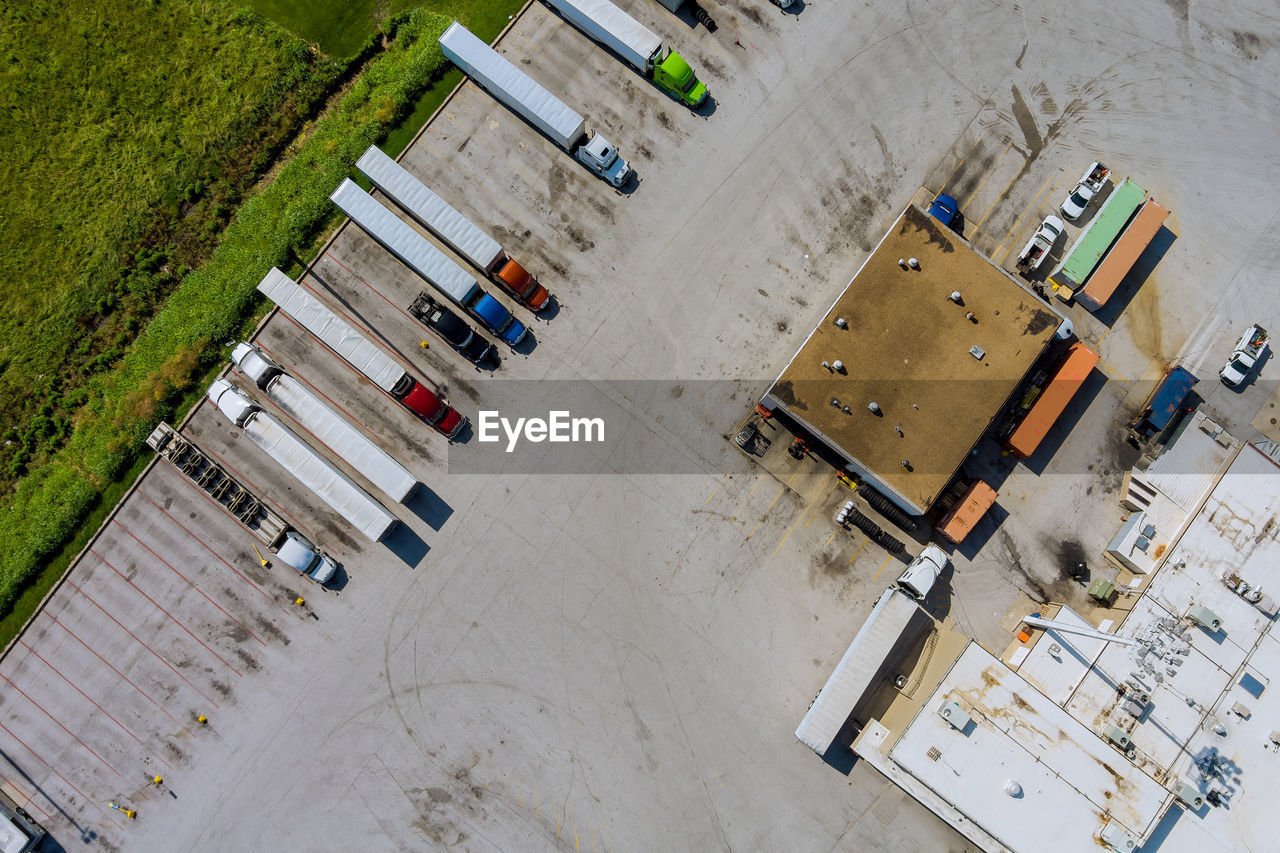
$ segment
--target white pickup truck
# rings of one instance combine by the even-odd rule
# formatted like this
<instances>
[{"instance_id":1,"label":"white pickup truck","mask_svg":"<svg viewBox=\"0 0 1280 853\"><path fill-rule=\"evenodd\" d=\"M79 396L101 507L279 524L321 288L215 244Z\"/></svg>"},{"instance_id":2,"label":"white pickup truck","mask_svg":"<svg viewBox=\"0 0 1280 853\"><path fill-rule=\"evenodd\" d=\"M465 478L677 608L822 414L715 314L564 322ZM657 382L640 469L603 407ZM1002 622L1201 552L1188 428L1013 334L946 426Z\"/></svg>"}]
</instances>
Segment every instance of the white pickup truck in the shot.
<instances>
[{"instance_id":1,"label":"white pickup truck","mask_svg":"<svg viewBox=\"0 0 1280 853\"><path fill-rule=\"evenodd\" d=\"M1266 351L1269 345L1269 335L1265 329L1258 325L1252 325L1238 340L1231 355L1219 374L1222 381L1230 387L1238 387L1244 380Z\"/></svg>"},{"instance_id":2,"label":"white pickup truck","mask_svg":"<svg viewBox=\"0 0 1280 853\"><path fill-rule=\"evenodd\" d=\"M1052 250L1054 244L1065 228L1063 221L1058 217L1050 215L1044 219L1039 228L1028 241L1018 256L1017 265L1018 271L1025 275L1029 275L1041 266L1044 260Z\"/></svg>"},{"instance_id":3,"label":"white pickup truck","mask_svg":"<svg viewBox=\"0 0 1280 853\"><path fill-rule=\"evenodd\" d=\"M1092 200L1103 187L1112 173L1100 162L1094 161L1086 171L1061 206L1061 211L1068 220L1074 221L1082 215Z\"/></svg>"}]
</instances>

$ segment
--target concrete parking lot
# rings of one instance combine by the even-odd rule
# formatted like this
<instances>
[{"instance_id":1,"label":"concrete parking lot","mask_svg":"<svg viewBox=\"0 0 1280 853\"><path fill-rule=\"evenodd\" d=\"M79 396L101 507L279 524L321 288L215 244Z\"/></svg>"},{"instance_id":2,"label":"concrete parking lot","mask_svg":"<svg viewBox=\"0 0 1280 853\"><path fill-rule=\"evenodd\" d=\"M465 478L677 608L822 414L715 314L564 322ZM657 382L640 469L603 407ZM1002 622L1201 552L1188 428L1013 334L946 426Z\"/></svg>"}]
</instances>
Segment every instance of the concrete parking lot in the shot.
<instances>
[{"instance_id":1,"label":"concrete parking lot","mask_svg":"<svg viewBox=\"0 0 1280 853\"><path fill-rule=\"evenodd\" d=\"M830 521L836 493L776 479L717 436L731 434L919 188L959 198L969 240L1003 266L1093 158L1135 178L1171 209L1171 242L1110 325L1068 306L1083 339L1101 349L1104 366L1030 464L1016 466L985 445L973 463L1001 474L999 509L957 555L947 610L967 631L993 645L1015 596L1078 596L1059 573L1065 551L1078 547L1096 567L1121 514L1114 497L1125 461L1118 430L1166 362L1181 355L1199 373L1208 404L1244 439L1275 368L1240 395L1214 386L1218 360L1249 321L1277 328L1276 195L1275 22L1254 11L1146 1L1110 10L1102 28L1080 4L806 3L797 15L746 0L704 3L721 26L711 35L643 0L619 3L671 42L706 79L716 104L702 116L679 106L538 3L519 16L498 49L577 109L633 163L640 182L618 194L470 83L449 100L402 161L429 186L492 233L551 289L560 307L547 322L530 320L536 344L504 352L495 373L477 372L404 312L424 284L353 226L344 227L303 281L474 418L497 382L550 379L582 382L630 412L637 444L666 448L679 463L654 474L650 455L594 457L586 470L463 474L477 439L454 448L279 314L257 339L281 364L357 422L421 478L425 492L405 507L381 501L405 523L387 543L372 544L325 508L206 403L183 429L341 561L348 577L341 591L323 593L281 565L260 566L248 533L164 461L152 467L0 665L4 780L66 847L117 849L818 849L969 850L962 839L870 769L828 766L792 737L796 724L901 562ZM107 803L137 809L133 821Z\"/></svg>"}]
</instances>

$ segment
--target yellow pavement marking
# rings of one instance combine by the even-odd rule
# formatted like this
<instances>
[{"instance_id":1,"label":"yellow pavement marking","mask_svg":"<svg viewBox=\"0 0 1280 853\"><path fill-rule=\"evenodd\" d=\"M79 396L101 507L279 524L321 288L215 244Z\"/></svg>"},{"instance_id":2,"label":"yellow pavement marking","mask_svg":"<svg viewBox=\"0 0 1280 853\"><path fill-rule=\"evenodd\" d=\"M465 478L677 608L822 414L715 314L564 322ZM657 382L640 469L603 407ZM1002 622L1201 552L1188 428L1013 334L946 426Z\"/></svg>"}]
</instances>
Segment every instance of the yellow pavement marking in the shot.
<instances>
[{"instance_id":1,"label":"yellow pavement marking","mask_svg":"<svg viewBox=\"0 0 1280 853\"><path fill-rule=\"evenodd\" d=\"M967 207L968 205L985 184L989 178L998 168L1004 157L1012 147L1012 142L1010 142L997 160L965 201L963 206Z\"/></svg>"},{"instance_id":2,"label":"yellow pavement marking","mask_svg":"<svg viewBox=\"0 0 1280 853\"><path fill-rule=\"evenodd\" d=\"M1033 198L1032 202L1015 221L998 246L996 252L993 252L992 257L1001 249L1002 249L1016 230L1020 229L1023 221L1029 213L1039 207L1040 199L1046 189L1054 178L1052 174L1037 192ZM1007 261L1008 255L1001 262ZM1012 252L1013 248L1008 251Z\"/></svg>"},{"instance_id":3,"label":"yellow pavement marking","mask_svg":"<svg viewBox=\"0 0 1280 853\"><path fill-rule=\"evenodd\" d=\"M768 507L766 508L765 512L766 516L770 510L771 511L773 507L781 496L787 489L787 485L783 485L780 489L778 493Z\"/></svg>"},{"instance_id":4,"label":"yellow pavement marking","mask_svg":"<svg viewBox=\"0 0 1280 853\"><path fill-rule=\"evenodd\" d=\"M1119 381L1132 382L1132 380L1126 377L1104 360L1100 359L1098 363L1104 370L1115 374L1112 378Z\"/></svg>"},{"instance_id":5,"label":"yellow pavement marking","mask_svg":"<svg viewBox=\"0 0 1280 853\"><path fill-rule=\"evenodd\" d=\"M882 565L873 577L872 580L874 582L892 560L893 558L891 554Z\"/></svg>"},{"instance_id":6,"label":"yellow pavement marking","mask_svg":"<svg viewBox=\"0 0 1280 853\"><path fill-rule=\"evenodd\" d=\"M824 548L831 543L836 535L835 531L833 531L828 538L824 543Z\"/></svg>"},{"instance_id":7,"label":"yellow pavement marking","mask_svg":"<svg viewBox=\"0 0 1280 853\"><path fill-rule=\"evenodd\" d=\"M959 171L968 158L973 152L984 137L987 131L985 128L965 154L965 157L958 162L947 182L942 186L944 191L947 186Z\"/></svg>"},{"instance_id":8,"label":"yellow pavement marking","mask_svg":"<svg viewBox=\"0 0 1280 853\"><path fill-rule=\"evenodd\" d=\"M1019 174L1015 174L993 201L984 214L982 218L975 227L975 230L979 230L991 213L997 203L1001 201L1006 195L1014 182L1017 178Z\"/></svg>"},{"instance_id":9,"label":"yellow pavement marking","mask_svg":"<svg viewBox=\"0 0 1280 853\"><path fill-rule=\"evenodd\" d=\"M848 562L853 563L856 558L869 540L869 536L863 540L850 558Z\"/></svg>"},{"instance_id":10,"label":"yellow pavement marking","mask_svg":"<svg viewBox=\"0 0 1280 853\"><path fill-rule=\"evenodd\" d=\"M776 555L786 541L799 523L809 512L812 508L812 504L800 514L779 543L771 556Z\"/></svg>"},{"instance_id":11,"label":"yellow pavement marking","mask_svg":"<svg viewBox=\"0 0 1280 853\"><path fill-rule=\"evenodd\" d=\"M734 464L723 476L720 483L717 486L704 502L704 507L709 501L716 494L736 469L741 460L737 460Z\"/></svg>"}]
</instances>

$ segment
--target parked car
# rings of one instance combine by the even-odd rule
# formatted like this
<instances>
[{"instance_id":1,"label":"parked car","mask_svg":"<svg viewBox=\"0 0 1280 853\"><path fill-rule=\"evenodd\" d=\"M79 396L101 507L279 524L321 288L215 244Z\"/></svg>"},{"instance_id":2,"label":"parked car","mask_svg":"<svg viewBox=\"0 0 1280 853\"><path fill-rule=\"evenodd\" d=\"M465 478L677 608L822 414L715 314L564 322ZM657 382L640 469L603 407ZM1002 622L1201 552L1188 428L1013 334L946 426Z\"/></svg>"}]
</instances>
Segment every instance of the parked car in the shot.
<instances>
[{"instance_id":1,"label":"parked car","mask_svg":"<svg viewBox=\"0 0 1280 853\"><path fill-rule=\"evenodd\" d=\"M1254 324L1237 341L1231 355L1219 374L1222 381L1230 387L1239 387L1269 347L1269 335L1263 327Z\"/></svg>"},{"instance_id":2,"label":"parked car","mask_svg":"<svg viewBox=\"0 0 1280 853\"><path fill-rule=\"evenodd\" d=\"M1094 161L1082 176L1061 206L1061 211L1068 220L1076 221L1083 214L1092 200L1103 187L1110 176L1110 171L1100 162Z\"/></svg>"}]
</instances>

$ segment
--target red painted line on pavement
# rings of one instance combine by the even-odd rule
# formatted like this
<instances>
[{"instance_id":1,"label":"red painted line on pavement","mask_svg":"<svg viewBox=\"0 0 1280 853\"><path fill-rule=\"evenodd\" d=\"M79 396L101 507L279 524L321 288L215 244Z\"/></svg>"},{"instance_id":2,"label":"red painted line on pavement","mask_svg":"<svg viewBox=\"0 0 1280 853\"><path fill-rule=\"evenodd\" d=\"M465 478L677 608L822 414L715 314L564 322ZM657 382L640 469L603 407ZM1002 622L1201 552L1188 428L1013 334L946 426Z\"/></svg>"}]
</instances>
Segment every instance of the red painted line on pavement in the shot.
<instances>
[{"instance_id":1,"label":"red painted line on pavement","mask_svg":"<svg viewBox=\"0 0 1280 853\"><path fill-rule=\"evenodd\" d=\"M34 801L34 795L25 796L26 802L23 808L32 808L40 812L46 820L52 819L52 814L48 812L42 807ZM6 778L5 783L14 790L21 792L21 787L14 781Z\"/></svg>"},{"instance_id":2,"label":"red painted line on pavement","mask_svg":"<svg viewBox=\"0 0 1280 853\"><path fill-rule=\"evenodd\" d=\"M178 676L207 701L215 707L220 707L217 702L206 695L183 675L174 665L170 663L147 644L121 623L82 589L67 579L66 584L78 592L112 621L150 652L154 656Z\"/></svg>"},{"instance_id":3,"label":"red painted line on pavement","mask_svg":"<svg viewBox=\"0 0 1280 853\"><path fill-rule=\"evenodd\" d=\"M127 584L151 603L187 634L239 676L244 675L191 631L179 620L171 614L161 605L144 592L128 578L101 555L91 548L88 550Z\"/></svg>"},{"instance_id":4,"label":"red painted line on pavement","mask_svg":"<svg viewBox=\"0 0 1280 853\"><path fill-rule=\"evenodd\" d=\"M82 690L51 663L37 652L23 640L19 639L19 644L26 648L30 653L43 663L91 704L139 744L145 746L144 742L109 712ZM171 769L172 765L157 755L156 759Z\"/></svg>"},{"instance_id":5,"label":"red painted line on pavement","mask_svg":"<svg viewBox=\"0 0 1280 853\"><path fill-rule=\"evenodd\" d=\"M122 531L145 549L154 557L185 581L188 585L244 630L264 647L266 647L266 643L238 619L220 605L175 567L162 557L120 522L117 515L111 519L111 523L119 527Z\"/></svg>"},{"instance_id":6,"label":"red painted line on pavement","mask_svg":"<svg viewBox=\"0 0 1280 853\"><path fill-rule=\"evenodd\" d=\"M91 748L77 735L69 729L7 676L0 672L0 677L29 701L65 732L76 740L82 747L115 773L122 778L125 778L108 761Z\"/></svg>"},{"instance_id":7,"label":"red painted line on pavement","mask_svg":"<svg viewBox=\"0 0 1280 853\"><path fill-rule=\"evenodd\" d=\"M101 812L105 814L106 810L95 801L89 798L64 776L51 764L43 758L33 749L1 722L0 727L32 755L81 797L82 801L92 804ZM58 804L38 787L37 792L58 810Z\"/></svg>"},{"instance_id":8,"label":"red painted line on pavement","mask_svg":"<svg viewBox=\"0 0 1280 853\"><path fill-rule=\"evenodd\" d=\"M139 744L145 746L144 742L109 712L89 696L68 678L50 662L42 656L23 640L19 639L18 642L88 701L103 714ZM155 758L172 770L172 765L156 754Z\"/></svg>"},{"instance_id":9,"label":"red painted line on pavement","mask_svg":"<svg viewBox=\"0 0 1280 853\"><path fill-rule=\"evenodd\" d=\"M272 596L260 587L251 579L239 572L234 566L178 520L147 494L140 489L134 491L139 494L202 546L211 554L222 562L238 576L244 580L257 591L265 597L272 600ZM210 495L199 487L188 478L182 478L194 487L211 502L222 508L225 513L235 519L234 515Z\"/></svg>"},{"instance_id":10,"label":"red painted line on pavement","mask_svg":"<svg viewBox=\"0 0 1280 853\"><path fill-rule=\"evenodd\" d=\"M174 722L178 722L177 718L144 691L140 687L121 672L113 665L99 654L68 627L51 614L46 614L54 623L60 627L86 649L133 687L145 698L163 712ZM191 734L184 725L183 730Z\"/></svg>"}]
</instances>

